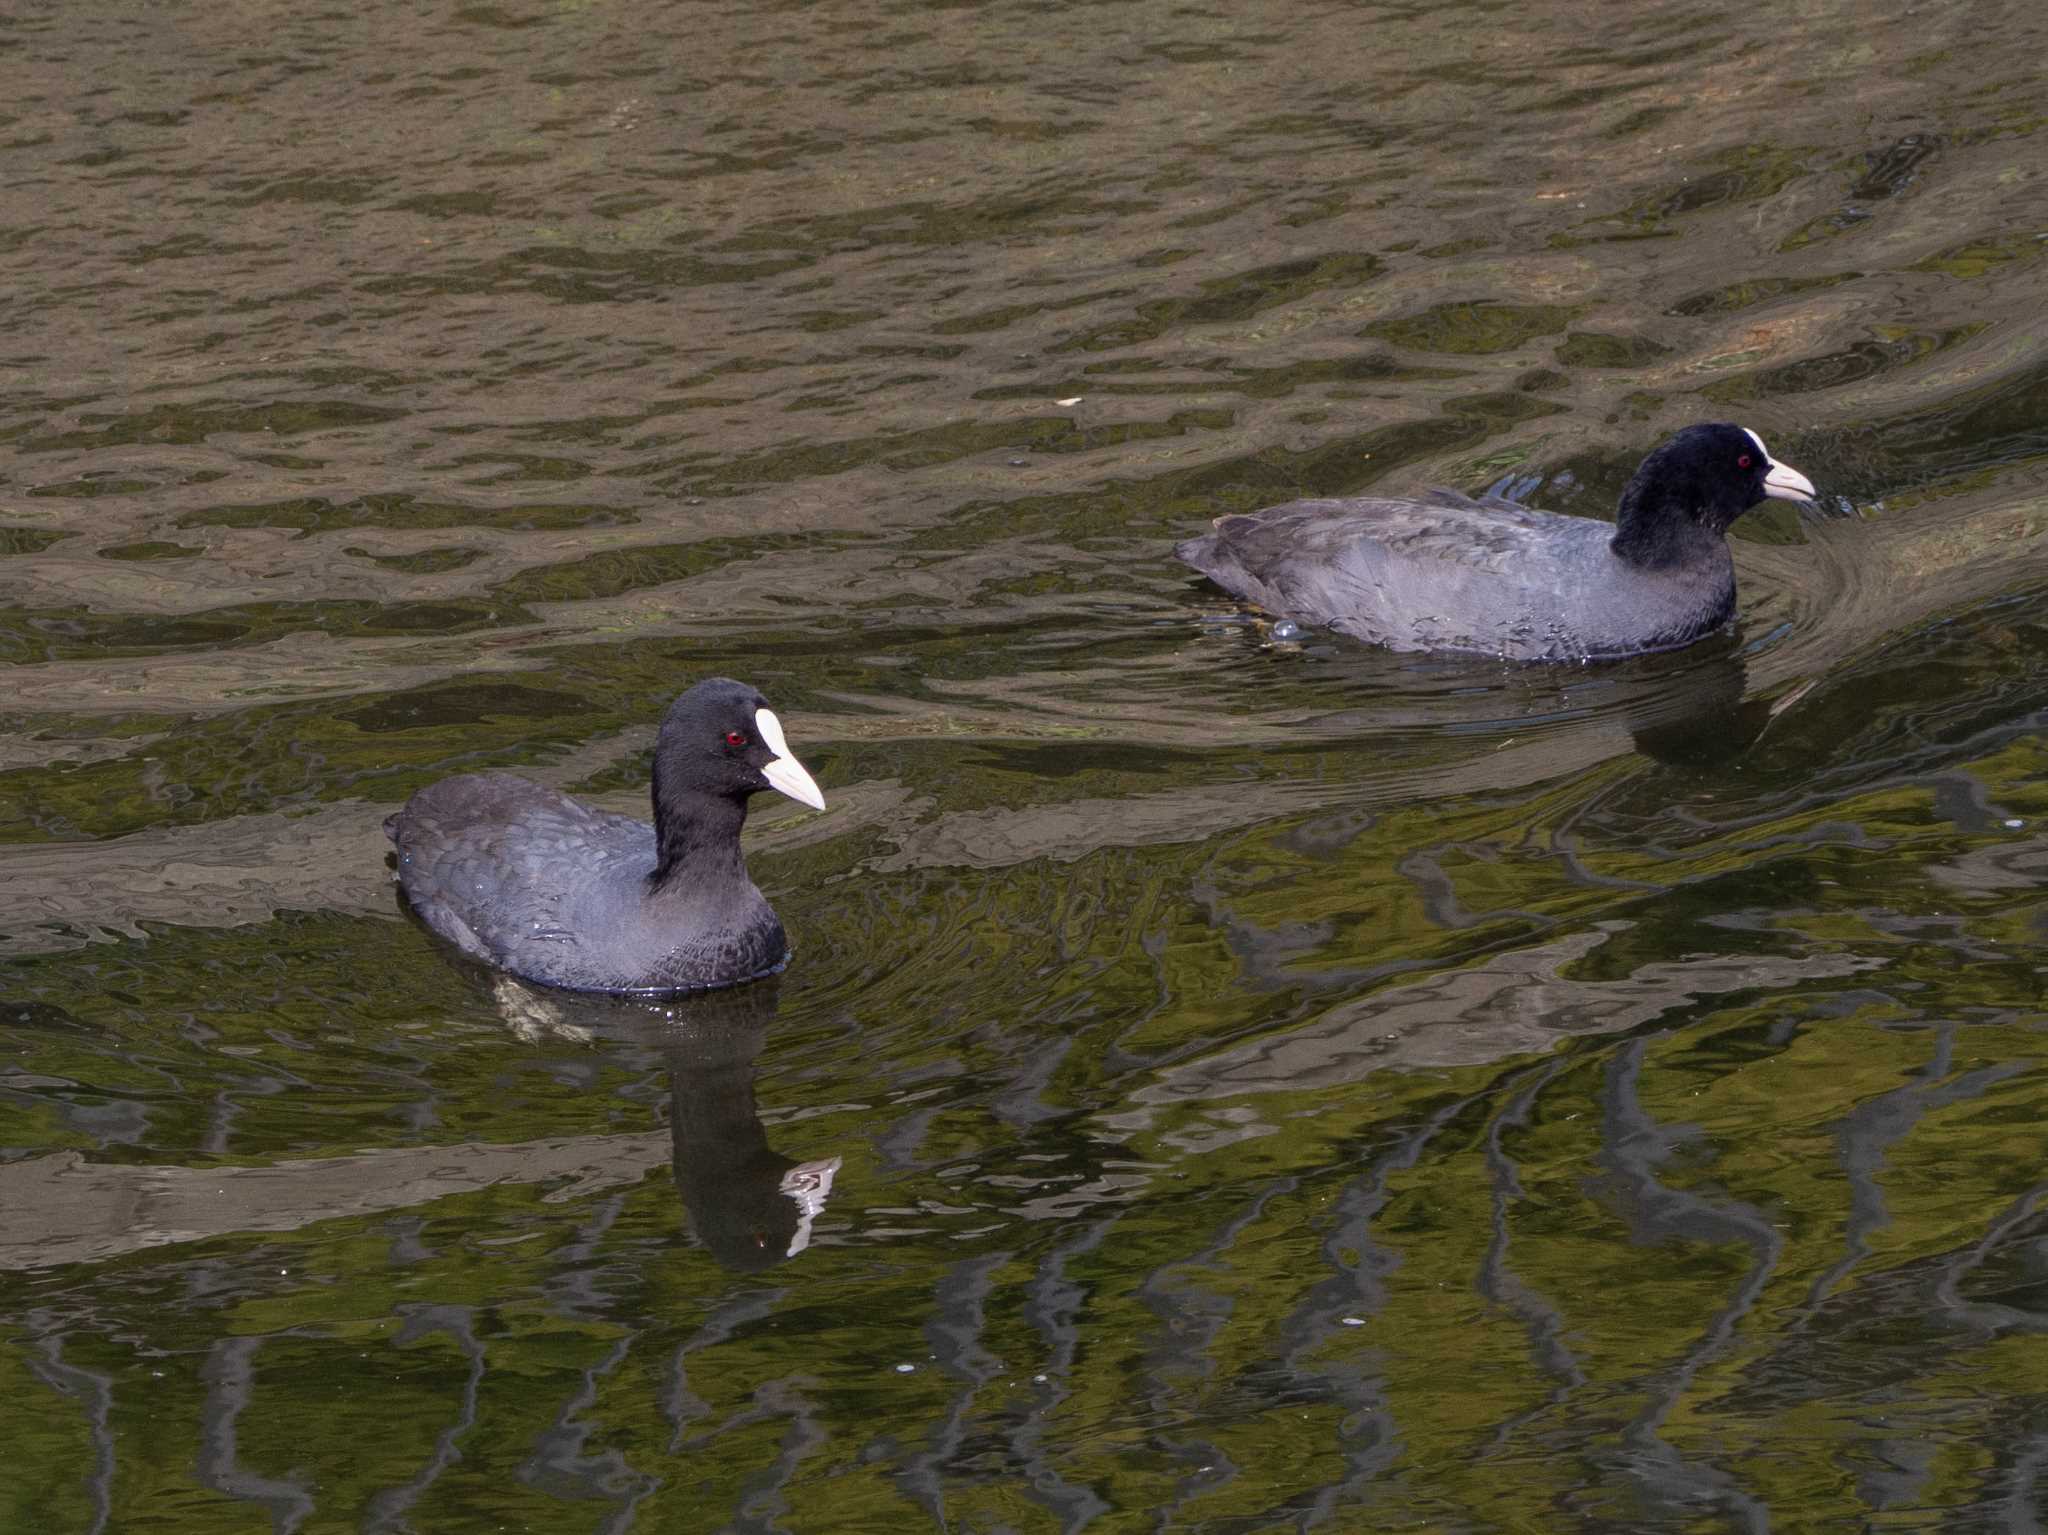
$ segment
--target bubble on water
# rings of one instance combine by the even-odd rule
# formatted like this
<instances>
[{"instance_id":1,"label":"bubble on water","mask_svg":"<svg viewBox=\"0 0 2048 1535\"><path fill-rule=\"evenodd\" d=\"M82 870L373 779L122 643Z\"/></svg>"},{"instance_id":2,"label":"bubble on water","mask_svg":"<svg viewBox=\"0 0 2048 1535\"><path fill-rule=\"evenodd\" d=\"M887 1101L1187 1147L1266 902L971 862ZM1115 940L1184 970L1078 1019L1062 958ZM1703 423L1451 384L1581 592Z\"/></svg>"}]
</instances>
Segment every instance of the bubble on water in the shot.
<instances>
[{"instance_id":1,"label":"bubble on water","mask_svg":"<svg viewBox=\"0 0 2048 1535\"><path fill-rule=\"evenodd\" d=\"M1300 626L1295 621L1282 619L1274 624L1271 631L1272 638L1278 641L1291 641L1297 639L1301 634Z\"/></svg>"}]
</instances>

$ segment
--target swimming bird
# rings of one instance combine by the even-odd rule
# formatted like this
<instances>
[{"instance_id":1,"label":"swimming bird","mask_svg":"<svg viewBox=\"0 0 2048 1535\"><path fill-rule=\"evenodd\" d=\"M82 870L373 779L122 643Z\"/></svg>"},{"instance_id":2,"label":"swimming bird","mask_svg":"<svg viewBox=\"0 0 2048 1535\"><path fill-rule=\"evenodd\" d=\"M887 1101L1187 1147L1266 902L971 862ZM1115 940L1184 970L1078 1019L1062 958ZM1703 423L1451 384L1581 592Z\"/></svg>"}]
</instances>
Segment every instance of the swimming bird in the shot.
<instances>
[{"instance_id":1,"label":"swimming bird","mask_svg":"<svg viewBox=\"0 0 2048 1535\"><path fill-rule=\"evenodd\" d=\"M818 810L825 804L817 784L789 750L778 718L757 689L730 679L713 677L687 690L667 710L656 742L652 778L653 823L593 808L524 778L498 771L457 776L423 788L383 824L396 849L397 877L412 908L430 928L469 955L531 981L579 992L662 993L730 985L779 971L790 956L783 926L747 873L739 841L750 795L771 788Z\"/></svg>"},{"instance_id":2,"label":"swimming bird","mask_svg":"<svg viewBox=\"0 0 2048 1535\"><path fill-rule=\"evenodd\" d=\"M1735 576L1724 533L1739 515L1768 498L1811 501L1816 489L1799 471L1773 460L1758 434L1732 423L1706 423L1686 428L1648 454L1621 494L1614 524L1440 490L1421 498L1310 499L1215 519L1213 532L1177 545L1176 556L1227 590L1280 617L1312 622L1394 650L1462 652L1533 661L1581 661L1680 648L1724 625L1735 613Z\"/></svg>"}]
</instances>

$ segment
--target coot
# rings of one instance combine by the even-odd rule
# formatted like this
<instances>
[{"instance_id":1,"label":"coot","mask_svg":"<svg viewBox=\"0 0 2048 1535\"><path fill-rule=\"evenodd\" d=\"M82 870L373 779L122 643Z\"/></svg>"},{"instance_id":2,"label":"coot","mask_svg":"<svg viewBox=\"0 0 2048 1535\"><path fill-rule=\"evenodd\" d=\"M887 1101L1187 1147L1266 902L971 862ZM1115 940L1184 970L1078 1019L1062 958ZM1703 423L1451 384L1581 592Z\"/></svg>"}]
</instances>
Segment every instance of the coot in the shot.
<instances>
[{"instance_id":1,"label":"coot","mask_svg":"<svg viewBox=\"0 0 2048 1535\"><path fill-rule=\"evenodd\" d=\"M729 985L778 971L790 953L781 923L746 873L739 840L750 795L769 787L817 809L825 805L817 784L788 750L780 722L758 690L737 681L714 677L687 690L667 711L656 743L652 784L653 824L592 808L524 778L498 772L463 775L424 788L384 824L397 850L397 877L413 909L429 927L472 956L532 981L573 990L615 993L659 993Z\"/></svg>"},{"instance_id":2,"label":"coot","mask_svg":"<svg viewBox=\"0 0 2048 1535\"><path fill-rule=\"evenodd\" d=\"M1690 425L1649 454L1622 492L1614 524L1535 510L1504 500L1434 490L1424 499L1373 498L1306 500L1215 520L1213 533L1178 544L1175 554L1219 585L1278 616L1312 622L1397 650L1467 652L1538 662L1608 658L1679 648L1720 627L1733 616L1736 580L1724 533L1738 516L1768 497L1809 502L1816 492L1805 476L1771 458L1758 434L1731 423Z\"/></svg>"}]
</instances>

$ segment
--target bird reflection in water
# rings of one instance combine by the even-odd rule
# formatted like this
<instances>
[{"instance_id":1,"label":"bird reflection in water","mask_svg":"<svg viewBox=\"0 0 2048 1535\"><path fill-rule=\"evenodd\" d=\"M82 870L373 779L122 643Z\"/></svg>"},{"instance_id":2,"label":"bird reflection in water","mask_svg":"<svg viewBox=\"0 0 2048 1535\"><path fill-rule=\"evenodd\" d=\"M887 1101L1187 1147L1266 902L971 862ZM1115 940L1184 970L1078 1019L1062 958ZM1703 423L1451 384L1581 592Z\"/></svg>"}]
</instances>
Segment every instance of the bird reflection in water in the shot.
<instances>
[{"instance_id":1,"label":"bird reflection in water","mask_svg":"<svg viewBox=\"0 0 2048 1535\"><path fill-rule=\"evenodd\" d=\"M1739 651L1707 657L1702 664L1672 669L1659 679L1661 685L1632 699L1627 709L1627 725L1637 751L1669 766L1707 768L1726 763L1748 751L1777 718L1800 702L1815 686L1811 677L1767 695L1747 696L1747 667Z\"/></svg>"},{"instance_id":2,"label":"bird reflection in water","mask_svg":"<svg viewBox=\"0 0 2048 1535\"><path fill-rule=\"evenodd\" d=\"M737 1272L768 1270L806 1250L843 1161L839 1156L798 1162L773 1150L761 1120L755 1091L756 1061L780 1002L778 979L656 1002L543 991L502 975L492 980L499 1013L515 1032L528 1039L653 1047L663 1056L670 1078L671 1167L692 1232L718 1263Z\"/></svg>"}]
</instances>

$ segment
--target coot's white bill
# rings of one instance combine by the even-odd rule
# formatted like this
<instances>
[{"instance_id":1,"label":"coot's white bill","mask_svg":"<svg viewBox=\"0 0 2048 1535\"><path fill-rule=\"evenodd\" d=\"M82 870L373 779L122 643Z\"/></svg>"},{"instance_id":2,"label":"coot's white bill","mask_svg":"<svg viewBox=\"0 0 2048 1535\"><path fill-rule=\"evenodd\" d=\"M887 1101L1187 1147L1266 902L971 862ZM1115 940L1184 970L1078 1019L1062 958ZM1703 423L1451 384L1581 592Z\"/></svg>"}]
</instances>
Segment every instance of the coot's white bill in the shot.
<instances>
[{"instance_id":1,"label":"coot's white bill","mask_svg":"<svg viewBox=\"0 0 2048 1535\"><path fill-rule=\"evenodd\" d=\"M1774 460L1760 437L1755 431L1744 427L1744 432L1754 443L1765 462L1771 466L1763 482L1763 490L1766 497L1809 502L1816 500L1816 488L1804 475L1787 465Z\"/></svg>"},{"instance_id":2,"label":"coot's white bill","mask_svg":"<svg viewBox=\"0 0 2048 1535\"><path fill-rule=\"evenodd\" d=\"M772 710L763 707L755 713L755 725L760 739L776 756L762 768L763 775L776 790L815 809L824 810L825 802L821 792L809 773L790 752L780 723Z\"/></svg>"},{"instance_id":3,"label":"coot's white bill","mask_svg":"<svg viewBox=\"0 0 2048 1535\"><path fill-rule=\"evenodd\" d=\"M1803 475L1791 467L1780 462L1773 462L1762 484L1766 497L1806 502L1815 501L1817 493L1815 486Z\"/></svg>"}]
</instances>

